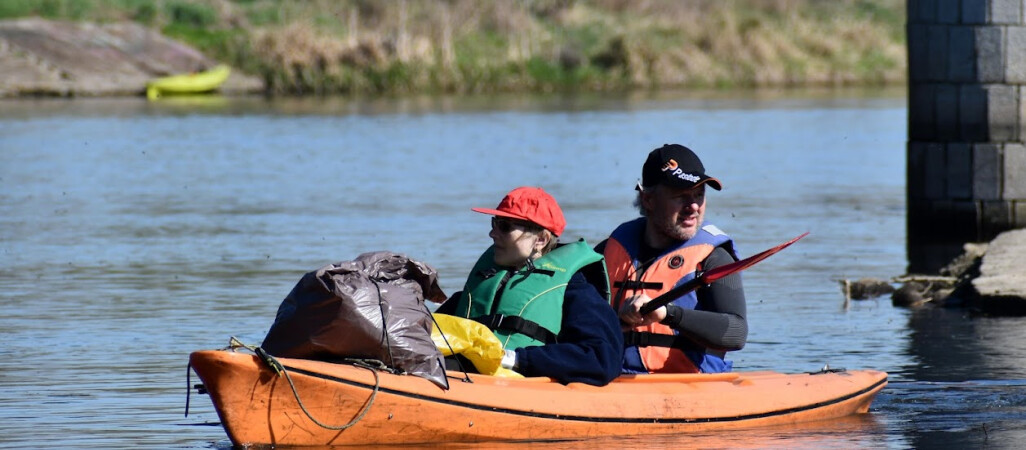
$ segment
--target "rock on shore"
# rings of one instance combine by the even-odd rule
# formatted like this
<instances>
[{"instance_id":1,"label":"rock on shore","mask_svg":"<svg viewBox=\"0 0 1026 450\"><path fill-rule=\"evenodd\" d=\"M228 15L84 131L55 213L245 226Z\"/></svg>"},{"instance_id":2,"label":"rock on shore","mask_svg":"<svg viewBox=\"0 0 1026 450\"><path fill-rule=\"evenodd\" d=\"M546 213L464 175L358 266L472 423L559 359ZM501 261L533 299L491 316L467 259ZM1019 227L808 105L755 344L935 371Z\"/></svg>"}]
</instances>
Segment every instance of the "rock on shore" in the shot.
<instances>
[{"instance_id":1,"label":"rock on shore","mask_svg":"<svg viewBox=\"0 0 1026 450\"><path fill-rule=\"evenodd\" d=\"M1026 316L1026 228L1003 232L989 243L967 243L963 245L964 253L953 260L936 274L909 274L896 277L889 281L867 278L855 280L840 279L842 292L845 296L845 306L850 301L880 297L890 292L893 306L915 308L926 306L965 307L977 312L992 315ZM901 283L896 290L889 283Z\"/></svg>"},{"instance_id":2,"label":"rock on shore","mask_svg":"<svg viewBox=\"0 0 1026 450\"><path fill-rule=\"evenodd\" d=\"M52 96L81 96L142 95L148 80L165 75L191 72L218 64L193 48L170 39L157 32L134 23L95 24L52 21L36 18L0 22L0 97L9 97L31 95ZM220 90L225 93L262 92L263 84L259 79L234 72Z\"/></svg>"},{"instance_id":3,"label":"rock on shore","mask_svg":"<svg viewBox=\"0 0 1026 450\"><path fill-rule=\"evenodd\" d=\"M997 236L990 244L987 252L983 257L979 276L971 282L978 295L977 304L983 311L993 311L1019 315L1026 314L1026 229L1019 229L1005 232Z\"/></svg>"}]
</instances>

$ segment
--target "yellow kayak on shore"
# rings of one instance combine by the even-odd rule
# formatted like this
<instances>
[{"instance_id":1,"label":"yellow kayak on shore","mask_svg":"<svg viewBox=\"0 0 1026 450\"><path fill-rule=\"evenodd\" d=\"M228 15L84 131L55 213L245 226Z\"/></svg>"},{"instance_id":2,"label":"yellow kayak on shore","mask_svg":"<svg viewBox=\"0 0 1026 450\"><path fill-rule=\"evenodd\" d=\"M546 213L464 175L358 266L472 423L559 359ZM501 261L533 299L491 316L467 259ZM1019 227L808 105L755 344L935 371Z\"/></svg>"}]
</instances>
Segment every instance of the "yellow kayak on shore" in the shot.
<instances>
[{"instance_id":1,"label":"yellow kayak on shore","mask_svg":"<svg viewBox=\"0 0 1026 450\"><path fill-rule=\"evenodd\" d=\"M176 75L158 78L147 82L147 99L154 100L167 95L194 94L205 93L215 90L223 84L230 74L230 68L226 65L219 65L211 69L200 72Z\"/></svg>"}]
</instances>

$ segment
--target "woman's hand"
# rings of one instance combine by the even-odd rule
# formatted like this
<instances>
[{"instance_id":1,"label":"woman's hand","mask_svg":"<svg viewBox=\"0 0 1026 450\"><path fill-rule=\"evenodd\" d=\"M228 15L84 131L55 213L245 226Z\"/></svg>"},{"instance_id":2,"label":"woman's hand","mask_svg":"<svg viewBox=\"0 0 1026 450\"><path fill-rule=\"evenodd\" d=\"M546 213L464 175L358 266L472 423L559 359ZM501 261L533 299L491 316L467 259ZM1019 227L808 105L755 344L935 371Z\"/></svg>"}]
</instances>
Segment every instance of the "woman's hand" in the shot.
<instances>
[{"instance_id":1,"label":"woman's hand","mask_svg":"<svg viewBox=\"0 0 1026 450\"><path fill-rule=\"evenodd\" d=\"M662 321L666 316L666 307L662 306L642 316L640 312L641 307L652 300L652 299L646 295L642 294L625 299L622 303L618 314L621 321L630 327L643 326Z\"/></svg>"}]
</instances>

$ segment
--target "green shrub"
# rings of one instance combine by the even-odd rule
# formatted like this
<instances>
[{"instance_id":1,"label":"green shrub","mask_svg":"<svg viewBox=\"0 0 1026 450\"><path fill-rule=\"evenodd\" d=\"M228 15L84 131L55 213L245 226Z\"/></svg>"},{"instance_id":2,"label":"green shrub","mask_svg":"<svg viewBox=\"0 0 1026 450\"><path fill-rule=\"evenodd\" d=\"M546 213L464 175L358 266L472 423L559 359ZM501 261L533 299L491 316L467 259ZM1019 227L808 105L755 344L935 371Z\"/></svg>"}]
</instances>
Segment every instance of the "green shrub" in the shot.
<instances>
[{"instance_id":1,"label":"green shrub","mask_svg":"<svg viewBox=\"0 0 1026 450\"><path fill-rule=\"evenodd\" d=\"M545 60L541 58L535 57L527 61L525 66L527 75L538 84L545 85L560 84L563 77L563 72L559 65Z\"/></svg>"},{"instance_id":2,"label":"green shrub","mask_svg":"<svg viewBox=\"0 0 1026 450\"><path fill-rule=\"evenodd\" d=\"M0 3L0 19L10 19L30 16L34 14L38 5L38 1L26 0L2 0Z\"/></svg>"},{"instance_id":3,"label":"green shrub","mask_svg":"<svg viewBox=\"0 0 1026 450\"><path fill-rule=\"evenodd\" d=\"M149 2L135 2L134 8L132 11L132 16L133 20L149 25L151 25L156 21L158 10L155 4L151 1Z\"/></svg>"},{"instance_id":4,"label":"green shrub","mask_svg":"<svg viewBox=\"0 0 1026 450\"><path fill-rule=\"evenodd\" d=\"M265 5L253 6L246 10L246 17L252 25L257 26L275 25L280 24L281 20L278 7L272 4Z\"/></svg>"},{"instance_id":5,"label":"green shrub","mask_svg":"<svg viewBox=\"0 0 1026 450\"><path fill-rule=\"evenodd\" d=\"M44 17L60 19L65 18L75 20L82 20L94 7L92 0L42 0L39 4L38 14Z\"/></svg>"},{"instance_id":6,"label":"green shrub","mask_svg":"<svg viewBox=\"0 0 1026 450\"><path fill-rule=\"evenodd\" d=\"M177 24L172 24L165 27L162 32L170 37L184 41L192 45L205 52L222 50L226 49L226 42L237 40L238 35L245 32L238 30L221 30L198 28Z\"/></svg>"},{"instance_id":7,"label":"green shrub","mask_svg":"<svg viewBox=\"0 0 1026 450\"><path fill-rule=\"evenodd\" d=\"M170 2L166 7L171 21L175 25L193 27L198 28L211 26L217 22L217 13L209 6L183 1Z\"/></svg>"}]
</instances>

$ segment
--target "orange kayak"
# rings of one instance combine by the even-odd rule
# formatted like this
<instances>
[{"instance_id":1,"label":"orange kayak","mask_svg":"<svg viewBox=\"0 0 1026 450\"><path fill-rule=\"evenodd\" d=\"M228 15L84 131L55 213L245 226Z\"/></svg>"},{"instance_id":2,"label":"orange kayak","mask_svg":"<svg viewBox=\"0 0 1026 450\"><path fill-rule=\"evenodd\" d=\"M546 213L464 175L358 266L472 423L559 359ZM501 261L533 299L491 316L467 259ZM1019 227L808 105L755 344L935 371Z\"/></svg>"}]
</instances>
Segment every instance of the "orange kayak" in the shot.
<instances>
[{"instance_id":1,"label":"orange kayak","mask_svg":"<svg viewBox=\"0 0 1026 450\"><path fill-rule=\"evenodd\" d=\"M887 373L869 370L790 374L771 372L742 372L715 374L676 374L624 375L603 388L581 384L562 385L547 378L507 378L470 374L450 372L448 391L421 377L398 375L357 366L299 359L277 358L286 371L280 375L256 355L226 350L192 352L189 363L203 382L230 440L236 445L340 445L567 440L640 434L658 434L781 425L838 418L868 411L872 399L887 383Z\"/></svg>"}]
</instances>

